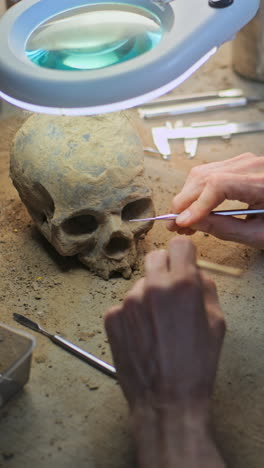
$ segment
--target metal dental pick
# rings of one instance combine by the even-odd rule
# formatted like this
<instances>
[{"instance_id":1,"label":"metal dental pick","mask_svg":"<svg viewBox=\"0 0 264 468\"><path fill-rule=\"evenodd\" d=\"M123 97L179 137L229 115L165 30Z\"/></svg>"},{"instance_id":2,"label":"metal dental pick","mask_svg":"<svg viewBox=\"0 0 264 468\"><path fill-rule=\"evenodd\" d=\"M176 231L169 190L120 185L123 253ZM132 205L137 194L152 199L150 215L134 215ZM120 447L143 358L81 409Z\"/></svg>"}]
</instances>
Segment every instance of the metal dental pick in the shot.
<instances>
[{"instance_id":1,"label":"metal dental pick","mask_svg":"<svg viewBox=\"0 0 264 468\"><path fill-rule=\"evenodd\" d=\"M114 367L105 362L89 353L65 339L60 336L51 334L40 326L39 324L26 317L22 315L17 313L13 313L13 318L19 323L24 326L42 334L46 336L53 342L76 356L102 372L116 379L116 371Z\"/></svg>"},{"instance_id":2,"label":"metal dental pick","mask_svg":"<svg viewBox=\"0 0 264 468\"><path fill-rule=\"evenodd\" d=\"M260 214L264 214L264 209L243 209L239 210L232 210L212 211L210 214L225 216L232 216L245 215ZM165 220L171 220L175 219L180 215L178 214L174 214L170 213L172 214L167 214L159 216L147 218L142 218L132 219L128 221L130 222L142 222L146 221Z\"/></svg>"}]
</instances>

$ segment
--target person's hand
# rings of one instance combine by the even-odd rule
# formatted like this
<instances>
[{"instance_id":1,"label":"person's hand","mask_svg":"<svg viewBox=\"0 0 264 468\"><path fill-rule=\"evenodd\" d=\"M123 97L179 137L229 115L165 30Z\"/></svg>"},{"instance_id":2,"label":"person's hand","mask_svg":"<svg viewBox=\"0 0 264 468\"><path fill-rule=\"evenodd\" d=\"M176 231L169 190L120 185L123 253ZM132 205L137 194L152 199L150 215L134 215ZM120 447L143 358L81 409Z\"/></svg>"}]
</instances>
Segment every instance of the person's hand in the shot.
<instances>
[{"instance_id":1,"label":"person's hand","mask_svg":"<svg viewBox=\"0 0 264 468\"><path fill-rule=\"evenodd\" d=\"M181 214L176 220L167 222L167 228L171 231L176 231L180 234L192 234L197 230L209 233L221 239L237 242L260 249L264 249L264 215L251 215L244 219L211 215L208 214L226 199L240 201L248 204L250 209L264 208L264 157L258 157L250 153L246 153L231 159L195 167L191 171L180 193L173 198L172 205L172 212Z\"/></svg>"},{"instance_id":2,"label":"person's hand","mask_svg":"<svg viewBox=\"0 0 264 468\"><path fill-rule=\"evenodd\" d=\"M111 309L106 315L105 324L120 384L131 408L138 404L149 404L155 406L177 404L181 401L207 401L211 394L215 377L219 355L224 335L224 319L220 308L214 283L203 276L197 266L195 249L191 242L185 239L176 238L171 241L168 251L155 251L147 255L145 265L145 278L136 283L125 299L122 305Z\"/></svg>"},{"instance_id":3,"label":"person's hand","mask_svg":"<svg viewBox=\"0 0 264 468\"><path fill-rule=\"evenodd\" d=\"M202 275L196 264L196 255L194 247L188 239L175 238L171 241L168 251L156 251L147 255L145 265L145 278L136 283L120 307L112 308L106 315L105 324L120 384L131 408L134 435L136 444L137 457L140 468L220 468L225 466L212 440L209 428L209 405L225 330L224 318L220 308L214 283Z\"/></svg>"}]
</instances>

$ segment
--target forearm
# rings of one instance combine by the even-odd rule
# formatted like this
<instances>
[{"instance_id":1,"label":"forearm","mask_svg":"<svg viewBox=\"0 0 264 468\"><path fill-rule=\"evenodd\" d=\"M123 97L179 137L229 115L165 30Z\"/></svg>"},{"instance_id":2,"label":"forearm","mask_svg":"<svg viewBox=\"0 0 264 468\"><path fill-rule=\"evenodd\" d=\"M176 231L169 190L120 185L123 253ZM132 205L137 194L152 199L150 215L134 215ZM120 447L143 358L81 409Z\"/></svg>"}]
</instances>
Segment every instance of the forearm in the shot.
<instances>
[{"instance_id":1,"label":"forearm","mask_svg":"<svg viewBox=\"0 0 264 468\"><path fill-rule=\"evenodd\" d=\"M132 415L133 421L133 427L139 468L183 468L224 468L225 465L211 437L208 422L208 418L201 414L197 414L193 409L178 407L180 408L171 407L155 409L149 406L147 407L138 407L134 410Z\"/></svg>"}]
</instances>

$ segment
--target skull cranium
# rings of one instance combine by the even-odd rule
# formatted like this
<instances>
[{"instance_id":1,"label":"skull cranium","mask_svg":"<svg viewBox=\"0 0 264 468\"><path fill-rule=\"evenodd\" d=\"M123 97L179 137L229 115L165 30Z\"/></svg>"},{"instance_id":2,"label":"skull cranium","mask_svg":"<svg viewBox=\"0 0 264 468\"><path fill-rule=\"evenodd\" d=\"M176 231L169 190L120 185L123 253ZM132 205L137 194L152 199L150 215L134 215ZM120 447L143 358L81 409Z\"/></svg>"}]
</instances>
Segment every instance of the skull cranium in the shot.
<instances>
[{"instance_id":1,"label":"skull cranium","mask_svg":"<svg viewBox=\"0 0 264 468\"><path fill-rule=\"evenodd\" d=\"M34 115L27 120L16 135L11 152L10 173L12 180L37 227L61 255L66 256L78 255L80 262L107 280L115 271L121 273L125 278L129 278L137 257L136 244L140 235L147 232L152 226L152 222L129 223L129 219L137 217L150 217L155 215L150 191L145 184L142 146L129 114L120 112L96 117L78 117Z\"/></svg>"}]
</instances>

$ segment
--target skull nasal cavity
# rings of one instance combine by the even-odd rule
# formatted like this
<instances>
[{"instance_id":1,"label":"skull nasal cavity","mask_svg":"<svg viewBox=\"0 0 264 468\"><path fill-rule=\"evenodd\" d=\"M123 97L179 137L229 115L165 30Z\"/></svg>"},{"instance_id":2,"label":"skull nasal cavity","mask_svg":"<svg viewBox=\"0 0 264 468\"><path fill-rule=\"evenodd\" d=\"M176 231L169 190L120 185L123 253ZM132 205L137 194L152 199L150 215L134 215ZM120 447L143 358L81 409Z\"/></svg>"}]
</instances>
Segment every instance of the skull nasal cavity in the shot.
<instances>
[{"instance_id":1,"label":"skull nasal cavity","mask_svg":"<svg viewBox=\"0 0 264 468\"><path fill-rule=\"evenodd\" d=\"M80 215L68 219L64 222L62 226L65 233L76 236L79 235L90 234L94 232L97 228L98 227L98 223L94 215Z\"/></svg>"},{"instance_id":2,"label":"skull nasal cavity","mask_svg":"<svg viewBox=\"0 0 264 468\"><path fill-rule=\"evenodd\" d=\"M118 255L122 254L130 248L130 241L127 239L123 237L118 236L112 238L107 245L105 249L106 255L113 257L118 257Z\"/></svg>"}]
</instances>

